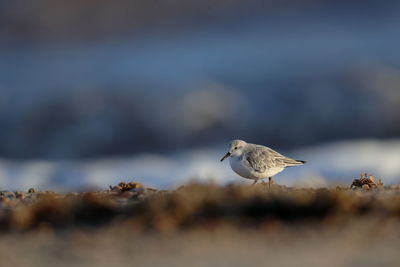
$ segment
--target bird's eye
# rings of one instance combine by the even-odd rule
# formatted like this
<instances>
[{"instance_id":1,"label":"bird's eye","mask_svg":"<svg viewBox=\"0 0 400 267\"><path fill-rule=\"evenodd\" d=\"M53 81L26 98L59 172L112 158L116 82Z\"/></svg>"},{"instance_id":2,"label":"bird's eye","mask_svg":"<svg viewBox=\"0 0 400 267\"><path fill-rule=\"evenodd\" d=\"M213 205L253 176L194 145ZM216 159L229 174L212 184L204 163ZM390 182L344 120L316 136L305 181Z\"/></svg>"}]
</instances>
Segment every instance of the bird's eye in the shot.
<instances>
[{"instance_id":1,"label":"bird's eye","mask_svg":"<svg viewBox=\"0 0 400 267\"><path fill-rule=\"evenodd\" d=\"M233 148L236 150L237 148L238 147Z\"/></svg>"}]
</instances>

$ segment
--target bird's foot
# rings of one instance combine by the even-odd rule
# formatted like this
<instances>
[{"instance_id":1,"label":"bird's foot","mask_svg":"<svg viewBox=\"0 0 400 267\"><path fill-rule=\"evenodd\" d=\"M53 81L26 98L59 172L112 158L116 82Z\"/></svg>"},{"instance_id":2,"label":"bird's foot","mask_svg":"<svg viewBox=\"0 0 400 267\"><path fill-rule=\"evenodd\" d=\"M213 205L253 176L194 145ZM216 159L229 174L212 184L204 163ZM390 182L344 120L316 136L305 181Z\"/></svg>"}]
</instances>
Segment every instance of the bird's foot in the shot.
<instances>
[{"instance_id":1,"label":"bird's foot","mask_svg":"<svg viewBox=\"0 0 400 267\"><path fill-rule=\"evenodd\" d=\"M274 183L271 176L270 178L269 176L268 181L269 179L268 184L269 189L271 189L271 185L272 187Z\"/></svg>"}]
</instances>

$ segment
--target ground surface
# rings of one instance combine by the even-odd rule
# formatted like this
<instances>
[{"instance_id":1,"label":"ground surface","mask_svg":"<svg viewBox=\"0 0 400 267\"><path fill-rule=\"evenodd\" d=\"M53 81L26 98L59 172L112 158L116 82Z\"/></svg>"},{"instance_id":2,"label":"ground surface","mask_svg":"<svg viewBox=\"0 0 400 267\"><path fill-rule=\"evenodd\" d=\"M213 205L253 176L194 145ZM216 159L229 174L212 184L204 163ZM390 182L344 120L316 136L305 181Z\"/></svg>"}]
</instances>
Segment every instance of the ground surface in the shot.
<instances>
[{"instance_id":1,"label":"ground surface","mask_svg":"<svg viewBox=\"0 0 400 267\"><path fill-rule=\"evenodd\" d=\"M312 189L299 189L275 186L270 190L267 185L243 186L188 185L173 191L160 191L132 183L120 185L101 192L60 194L49 192L2 192L0 214L0 257L3 264L18 266L125 266L129 265L148 266L342 266L398 266L400 262L398 251L400 243L400 190L398 186L380 187L374 190L351 190L347 188Z\"/></svg>"}]
</instances>

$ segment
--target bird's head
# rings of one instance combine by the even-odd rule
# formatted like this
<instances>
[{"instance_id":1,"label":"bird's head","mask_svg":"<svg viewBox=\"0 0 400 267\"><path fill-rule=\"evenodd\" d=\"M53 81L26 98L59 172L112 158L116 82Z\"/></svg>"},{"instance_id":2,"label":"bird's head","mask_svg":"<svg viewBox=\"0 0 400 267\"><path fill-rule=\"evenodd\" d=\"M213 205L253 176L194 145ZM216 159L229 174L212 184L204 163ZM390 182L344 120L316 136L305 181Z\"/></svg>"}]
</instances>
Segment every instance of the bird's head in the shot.
<instances>
[{"instance_id":1,"label":"bird's head","mask_svg":"<svg viewBox=\"0 0 400 267\"><path fill-rule=\"evenodd\" d=\"M245 141L241 140L234 140L230 143L229 148L229 150L228 151L221 160L221 162L225 159L229 157L236 156L240 156L243 152L243 150L246 144L247 144Z\"/></svg>"}]
</instances>

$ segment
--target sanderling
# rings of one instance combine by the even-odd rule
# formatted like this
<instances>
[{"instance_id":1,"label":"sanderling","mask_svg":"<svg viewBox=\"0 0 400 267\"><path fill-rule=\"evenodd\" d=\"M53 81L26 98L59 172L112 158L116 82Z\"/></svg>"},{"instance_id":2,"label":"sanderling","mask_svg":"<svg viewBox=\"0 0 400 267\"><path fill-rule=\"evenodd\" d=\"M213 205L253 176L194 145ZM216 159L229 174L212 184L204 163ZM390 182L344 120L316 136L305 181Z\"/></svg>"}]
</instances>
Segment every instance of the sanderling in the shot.
<instances>
[{"instance_id":1,"label":"sanderling","mask_svg":"<svg viewBox=\"0 0 400 267\"><path fill-rule=\"evenodd\" d=\"M230 156L230 165L234 172L245 178L255 180L253 184L257 183L258 181L268 177L270 187L272 177L282 171L287 167L302 165L306 161L296 160L284 156L270 148L260 145L247 143L241 140L235 140L231 142L228 151L221 160L222 161Z\"/></svg>"}]
</instances>

